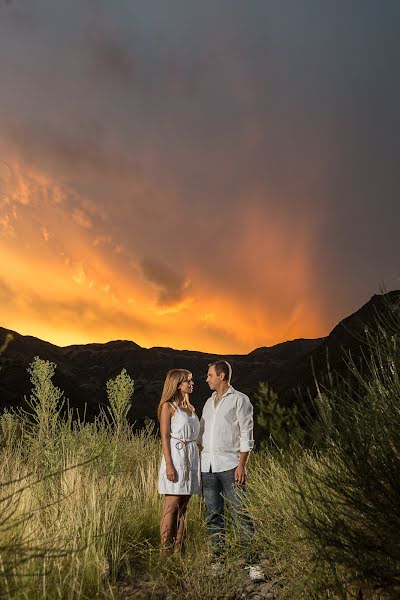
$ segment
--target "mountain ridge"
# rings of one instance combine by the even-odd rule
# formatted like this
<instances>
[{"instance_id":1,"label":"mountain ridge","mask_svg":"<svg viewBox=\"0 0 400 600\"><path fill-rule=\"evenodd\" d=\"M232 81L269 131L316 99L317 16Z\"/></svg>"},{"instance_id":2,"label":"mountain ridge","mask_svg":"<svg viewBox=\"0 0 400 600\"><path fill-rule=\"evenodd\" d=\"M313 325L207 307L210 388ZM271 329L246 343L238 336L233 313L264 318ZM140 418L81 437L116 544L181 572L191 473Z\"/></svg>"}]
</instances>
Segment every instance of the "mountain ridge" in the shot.
<instances>
[{"instance_id":1,"label":"mountain ridge","mask_svg":"<svg viewBox=\"0 0 400 600\"><path fill-rule=\"evenodd\" d=\"M115 377L124 367L135 381L135 390L130 418L140 425L146 417L155 419L157 406L166 372L171 368L182 367L192 371L195 383L192 401L199 412L210 392L205 380L208 364L214 358L223 358L231 362L233 369L232 385L252 397L260 381L268 381L285 403L295 402L295 389L313 394L314 370L318 376L326 367L326 356L328 352L333 369L342 369L345 350L353 351L360 346L360 335L365 325L372 327L375 316L384 310L386 300L400 301L400 290L374 296L357 311L341 320L327 336L318 339L300 338L279 343L273 346L258 347L247 354L236 354L220 355L192 350L179 350L155 346L150 348L144 348L131 340L111 340L105 343L75 344L63 347L57 346L33 336L26 336L0 327L0 344L7 333L11 332L15 336L0 360L0 409L11 406L24 405L24 395L28 395L31 387L28 374L26 369L35 356L55 362L57 366L54 383L64 391L72 406L82 411L85 405L88 418L92 418L99 412L99 407L107 403L106 383L109 378Z\"/></svg>"}]
</instances>

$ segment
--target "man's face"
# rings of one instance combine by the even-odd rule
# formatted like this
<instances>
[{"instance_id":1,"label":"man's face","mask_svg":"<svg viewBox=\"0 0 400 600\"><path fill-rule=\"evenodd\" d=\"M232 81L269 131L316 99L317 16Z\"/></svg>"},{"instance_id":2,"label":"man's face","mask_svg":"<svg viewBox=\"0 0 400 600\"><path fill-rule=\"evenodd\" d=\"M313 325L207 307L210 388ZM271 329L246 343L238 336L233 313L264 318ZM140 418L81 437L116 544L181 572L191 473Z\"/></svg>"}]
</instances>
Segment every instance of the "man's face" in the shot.
<instances>
[{"instance_id":1,"label":"man's face","mask_svg":"<svg viewBox=\"0 0 400 600\"><path fill-rule=\"evenodd\" d=\"M209 367L207 375L206 380L211 390L217 390L224 378L224 374L222 373L219 375L216 373L215 366L213 365Z\"/></svg>"}]
</instances>

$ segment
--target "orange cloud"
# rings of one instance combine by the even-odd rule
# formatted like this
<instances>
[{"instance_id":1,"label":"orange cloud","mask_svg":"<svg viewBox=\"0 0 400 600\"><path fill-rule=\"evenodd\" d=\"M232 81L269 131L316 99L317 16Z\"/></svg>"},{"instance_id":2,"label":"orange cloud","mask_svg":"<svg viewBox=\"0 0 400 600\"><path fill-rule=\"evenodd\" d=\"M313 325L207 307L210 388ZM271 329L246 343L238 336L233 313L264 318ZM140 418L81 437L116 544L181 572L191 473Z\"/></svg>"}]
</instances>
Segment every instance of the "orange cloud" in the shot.
<instances>
[{"instance_id":1,"label":"orange cloud","mask_svg":"<svg viewBox=\"0 0 400 600\"><path fill-rule=\"evenodd\" d=\"M93 203L44 173L28 168L16 162L10 169L0 200L0 224L3 228L0 238L0 251L7 259L2 270L0 283L3 326L62 345L119 339L131 339L146 347L155 345L197 349L217 353L246 353L258 346L269 345L295 337L320 335L323 327L311 294L312 284L310 254L311 224L305 221L288 226L278 210L264 218L261 205L256 199L237 209L232 216L240 225L240 238L225 237L223 252L232 264L221 270L215 269L213 259L207 259L207 247L201 261L190 260L184 271L168 263L168 259L138 255L133 245L130 249L118 240L118 228Z\"/></svg>"},{"instance_id":2,"label":"orange cloud","mask_svg":"<svg viewBox=\"0 0 400 600\"><path fill-rule=\"evenodd\" d=\"M93 225L92 222L89 217L82 209L76 208L75 208L72 213L72 219L80 226L86 229L91 229Z\"/></svg>"}]
</instances>

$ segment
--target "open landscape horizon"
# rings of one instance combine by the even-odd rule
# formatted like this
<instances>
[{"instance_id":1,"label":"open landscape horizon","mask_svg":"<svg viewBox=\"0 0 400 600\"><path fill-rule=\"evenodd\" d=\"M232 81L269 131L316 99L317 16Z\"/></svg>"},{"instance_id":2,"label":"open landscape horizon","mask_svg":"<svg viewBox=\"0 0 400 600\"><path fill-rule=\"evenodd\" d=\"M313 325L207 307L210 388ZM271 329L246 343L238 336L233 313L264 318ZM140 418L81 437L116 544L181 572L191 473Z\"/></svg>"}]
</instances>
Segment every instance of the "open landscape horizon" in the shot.
<instances>
[{"instance_id":1,"label":"open landscape horizon","mask_svg":"<svg viewBox=\"0 0 400 600\"><path fill-rule=\"evenodd\" d=\"M42 337L34 330L28 332L19 328L14 328L3 322L0 326L5 331L28 337L32 337L57 346L61 348L67 348L71 346L77 346L97 344L106 344L118 341L128 341L133 343L144 349L165 348L176 350L186 350L192 352L198 351L212 355L233 355L248 354L260 348L268 348L295 341L300 340L322 339L328 336L331 330L325 331L324 335L320 335L313 338L305 336L301 336L297 338L289 339L282 339L268 346L262 344L259 346L250 348L248 352L239 353L230 348L224 352L219 352L213 348L189 347L190 346L179 347L171 345L165 346L161 346L156 343L149 346L142 346L136 339L124 337L119 338L113 337L105 340L97 339L93 339L83 342L76 341L66 344L58 344L50 337L46 339ZM339 319L339 323L350 315L346 314ZM381 289L379 293L385 295L389 291ZM390 292L399 292L394 287ZM355 312L362 306L357 306ZM333 323L333 328L338 323ZM377 295L376 292L373 297Z\"/></svg>"}]
</instances>

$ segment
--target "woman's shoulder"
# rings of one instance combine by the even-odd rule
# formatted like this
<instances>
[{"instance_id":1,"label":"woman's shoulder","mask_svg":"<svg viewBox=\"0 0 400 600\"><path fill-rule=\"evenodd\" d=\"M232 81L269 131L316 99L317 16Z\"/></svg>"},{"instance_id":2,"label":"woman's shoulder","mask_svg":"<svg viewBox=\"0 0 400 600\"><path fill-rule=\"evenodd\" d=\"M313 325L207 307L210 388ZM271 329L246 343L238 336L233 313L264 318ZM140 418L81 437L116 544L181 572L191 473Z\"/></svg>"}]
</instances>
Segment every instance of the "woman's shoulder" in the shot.
<instances>
[{"instance_id":1,"label":"woman's shoulder","mask_svg":"<svg viewBox=\"0 0 400 600\"><path fill-rule=\"evenodd\" d=\"M175 413L176 408L173 402L169 401L165 401L167 402L164 402L161 408L161 413L168 414L171 416Z\"/></svg>"}]
</instances>

